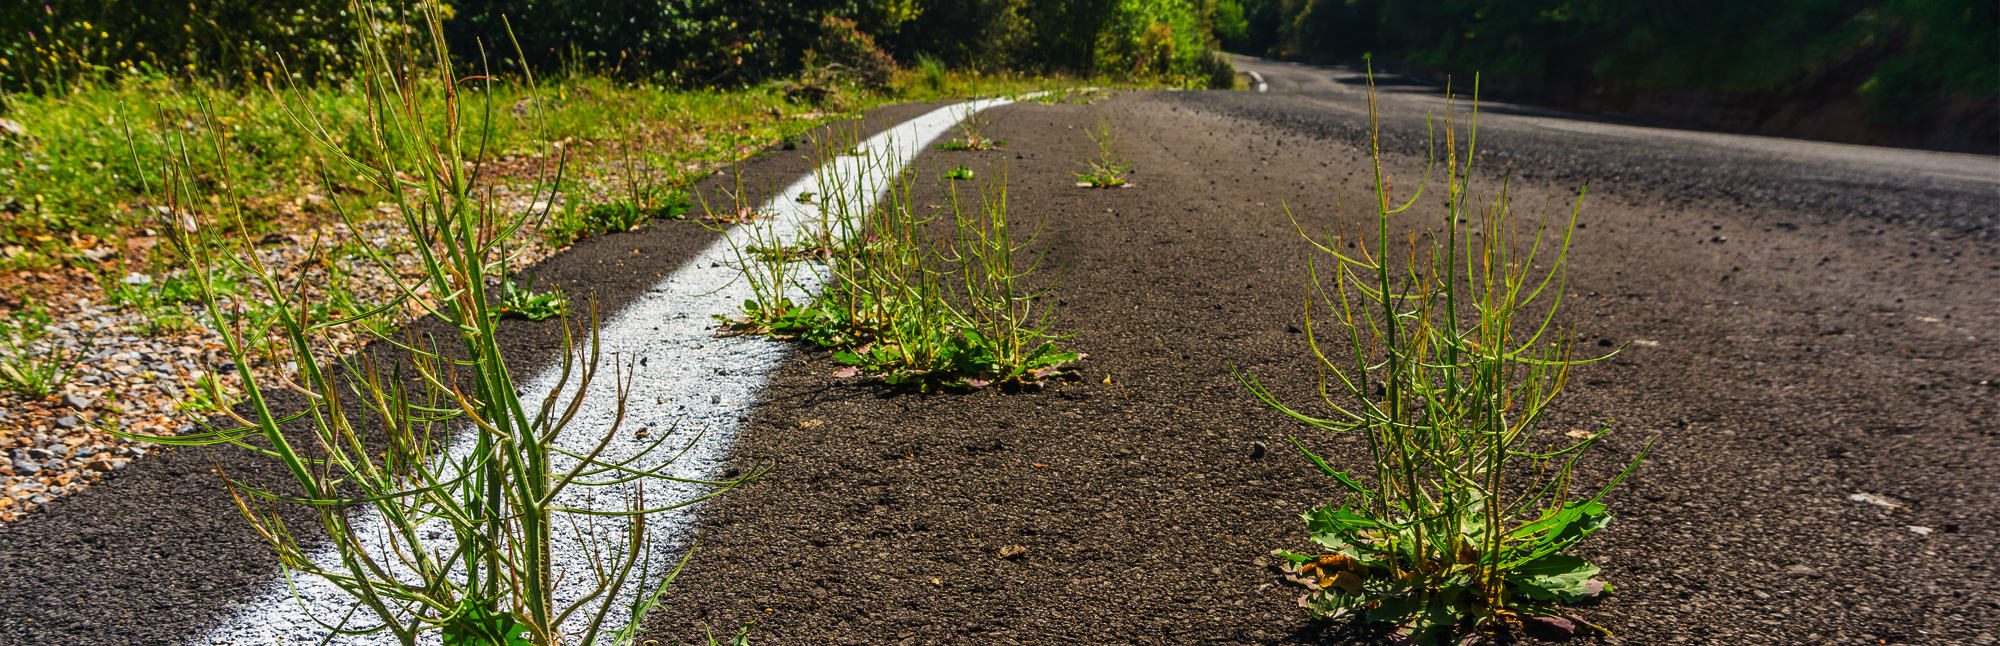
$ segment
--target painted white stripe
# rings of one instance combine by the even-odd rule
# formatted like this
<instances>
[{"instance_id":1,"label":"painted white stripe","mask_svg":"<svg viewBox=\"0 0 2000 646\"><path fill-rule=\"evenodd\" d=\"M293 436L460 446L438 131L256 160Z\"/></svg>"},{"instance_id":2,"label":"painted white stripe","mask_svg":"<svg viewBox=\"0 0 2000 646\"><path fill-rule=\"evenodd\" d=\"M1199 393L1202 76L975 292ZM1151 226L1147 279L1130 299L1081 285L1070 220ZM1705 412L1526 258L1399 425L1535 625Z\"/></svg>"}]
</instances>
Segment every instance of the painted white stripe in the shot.
<instances>
[{"instance_id":1,"label":"painted white stripe","mask_svg":"<svg viewBox=\"0 0 2000 646\"><path fill-rule=\"evenodd\" d=\"M635 369L622 438L607 448L605 458L614 461L638 452L646 443L632 436L642 426L661 434L678 425L668 444L677 449L701 431L702 437L667 473L682 478L714 478L725 460L742 419L786 351L783 343L756 337L714 338L714 315L733 315L752 291L738 276L732 244L744 245L751 232L739 225L602 325L601 342L607 369L614 359ZM849 192L855 212L869 211L887 188L887 181L964 116L1011 101L990 99L943 107L882 132L862 143L867 155L842 156L786 189L761 210L776 217L757 225L789 242L819 208L797 202L799 193L819 190L821 180L862 188ZM310 618L336 623L354 606L348 594L317 577L295 576L296 597L282 580L273 582L256 598L232 610L231 618L196 643L214 646L256 646L317 643L329 633ZM591 430L608 428L615 415L615 390L608 372L593 384L586 403L561 443L570 450L585 453L603 436ZM650 517L651 549L659 559L678 552L692 534L695 509L691 507ZM576 585L560 588L557 595L570 600L587 581L588 556L568 525L559 523L553 553L556 572L569 571ZM623 489L567 490L559 503L580 508L625 509ZM707 489L657 480L646 485L645 496L649 508L691 499ZM551 367L527 385L523 393L543 393L555 386L560 371ZM606 518L586 532L617 538L621 521ZM341 638L330 643L348 645L394 643L385 632L370 638ZM331 567L339 562L330 548L315 555L316 560ZM380 522L370 517L357 524L365 532L381 532ZM365 610L356 614L354 626L374 625L372 614ZM663 445L660 458L644 468L653 468L673 454ZM621 618L607 621L606 632L623 627ZM813 272L802 272L801 281L817 281Z\"/></svg>"}]
</instances>

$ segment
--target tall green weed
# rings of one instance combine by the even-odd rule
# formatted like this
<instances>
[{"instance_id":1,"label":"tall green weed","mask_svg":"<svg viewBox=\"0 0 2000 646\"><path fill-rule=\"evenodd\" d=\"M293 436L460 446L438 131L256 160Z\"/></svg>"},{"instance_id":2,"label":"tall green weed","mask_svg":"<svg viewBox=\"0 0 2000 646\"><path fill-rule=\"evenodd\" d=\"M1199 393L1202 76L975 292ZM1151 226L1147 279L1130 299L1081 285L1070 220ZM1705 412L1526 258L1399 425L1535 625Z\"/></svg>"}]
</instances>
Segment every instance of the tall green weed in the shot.
<instances>
[{"instance_id":1,"label":"tall green weed","mask_svg":"<svg viewBox=\"0 0 2000 646\"><path fill-rule=\"evenodd\" d=\"M1316 617L1390 623L1403 638L1427 645L1469 630L1499 631L1530 621L1573 628L1589 625L1560 607L1611 591L1597 566L1569 553L1583 539L1612 522L1604 497L1651 451L1648 443L1624 470L1597 488L1579 483L1578 461L1608 433L1608 427L1580 435L1546 437L1542 423L1576 366L1604 358L1578 358L1573 337L1557 325L1582 192L1568 218L1518 222L1505 185L1487 199L1474 194L1471 178L1477 127L1476 102L1462 140L1450 105L1444 122L1442 195L1425 196L1430 176L1405 202L1393 201L1382 163L1371 87L1372 235L1308 235L1312 254L1304 269L1312 285L1306 311L1306 340L1320 371L1318 405L1332 414L1320 418L1284 401L1247 372L1238 378L1260 401L1311 429L1365 437L1368 458L1359 469L1338 469L1294 436L1295 448L1340 486L1344 496L1302 515L1318 554L1279 550L1289 580L1307 589L1300 602ZM1416 226L1413 206L1443 201L1443 228Z\"/></svg>"}]
</instances>

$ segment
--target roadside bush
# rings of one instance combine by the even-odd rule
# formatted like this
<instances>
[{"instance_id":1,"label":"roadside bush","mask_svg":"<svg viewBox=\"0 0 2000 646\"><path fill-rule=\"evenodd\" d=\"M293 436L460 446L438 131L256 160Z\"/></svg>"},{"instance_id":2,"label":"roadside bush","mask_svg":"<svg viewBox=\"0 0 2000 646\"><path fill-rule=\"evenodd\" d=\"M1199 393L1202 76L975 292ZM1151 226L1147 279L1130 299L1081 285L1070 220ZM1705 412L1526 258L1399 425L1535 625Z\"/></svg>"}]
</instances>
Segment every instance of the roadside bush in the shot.
<instances>
[{"instance_id":1,"label":"roadside bush","mask_svg":"<svg viewBox=\"0 0 2000 646\"><path fill-rule=\"evenodd\" d=\"M1210 52L1203 60L1206 87L1210 89L1225 90L1234 89L1237 81L1237 72L1228 56L1220 52Z\"/></svg>"},{"instance_id":2,"label":"roadside bush","mask_svg":"<svg viewBox=\"0 0 2000 646\"><path fill-rule=\"evenodd\" d=\"M1211 46L1204 16L1191 3L1174 0L1121 0L1097 37L1095 53L1095 68L1109 73L1133 76L1156 76L1176 85L1201 86L1208 83Z\"/></svg>"},{"instance_id":3,"label":"roadside bush","mask_svg":"<svg viewBox=\"0 0 2000 646\"><path fill-rule=\"evenodd\" d=\"M821 36L813 48L807 51L806 57L808 68L818 65L839 65L858 82L871 89L878 90L887 89L893 84L897 70L896 61L879 47L871 36L860 31L854 21L827 15L821 22Z\"/></svg>"},{"instance_id":4,"label":"roadside bush","mask_svg":"<svg viewBox=\"0 0 2000 646\"><path fill-rule=\"evenodd\" d=\"M356 20L350 0L195 0L188 2L155 2L84 0L0 3L0 60L0 91L50 92L94 85L97 81L124 76L199 74L214 79L240 81L261 78L282 60L285 70L302 80L339 77L353 70L359 59L353 30ZM411 35L411 12L420 0L387 0L359 5L378 31L386 35Z\"/></svg>"}]
</instances>

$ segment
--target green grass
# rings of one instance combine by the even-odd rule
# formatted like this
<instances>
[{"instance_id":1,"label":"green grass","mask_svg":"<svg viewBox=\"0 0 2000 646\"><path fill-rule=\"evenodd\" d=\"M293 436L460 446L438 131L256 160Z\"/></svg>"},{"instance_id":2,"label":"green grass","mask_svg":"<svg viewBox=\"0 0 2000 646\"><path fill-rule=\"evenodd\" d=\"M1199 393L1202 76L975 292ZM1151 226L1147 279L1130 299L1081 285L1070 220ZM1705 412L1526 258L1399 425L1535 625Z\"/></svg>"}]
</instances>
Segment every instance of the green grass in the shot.
<instances>
[{"instance_id":1,"label":"green grass","mask_svg":"<svg viewBox=\"0 0 2000 646\"><path fill-rule=\"evenodd\" d=\"M302 87L230 88L157 76L132 76L52 95L12 94L0 97L28 137L0 136L0 174L0 250L0 269L99 264L82 252L92 248L119 249L127 236L156 236L154 201L146 197L146 187L161 180L140 163L167 155L161 143L178 134L213 132L219 145L188 148L200 188L244 208L243 234L296 227L298 222L329 222L337 211L362 212L393 198L384 182L354 172L320 178L316 159L323 154L322 145L381 149L372 153L408 163L421 155L404 135L377 143L369 132L365 85L353 80ZM788 104L778 83L736 90L687 90L578 74L535 81L506 76L492 83L460 82L468 97L479 96L481 109L464 111L466 141L455 142L463 161L484 162L504 158L538 159L558 153L546 145L560 141L573 162L565 175L580 182L642 167L644 189L666 192L686 185L715 164L735 160L759 148L799 136L825 119L891 102L949 99L957 87L1009 95L1087 82L1070 78L944 71L944 83L933 87L924 73L904 72L895 90L884 93L849 87L831 107ZM164 256L110 259L130 269L173 260ZM312 116L320 130L306 133L290 126L294 113ZM422 88L411 99L434 109L444 93ZM648 209L628 191L622 197Z\"/></svg>"},{"instance_id":2,"label":"green grass","mask_svg":"<svg viewBox=\"0 0 2000 646\"><path fill-rule=\"evenodd\" d=\"M1620 473L1598 488L1579 482L1576 464L1609 428L1570 439L1540 435L1543 419L1567 384L1572 367L1605 358L1577 358L1573 336L1556 326L1582 192L1568 218L1518 222L1503 184L1491 198L1475 197L1470 183L1477 110L1471 128L1460 134L1449 106L1444 126L1442 187L1392 199L1377 141L1372 141L1375 224L1371 235L1303 235L1312 245L1305 337L1319 369L1318 406L1332 414L1319 418L1283 401L1247 372L1238 378L1261 402L1312 429L1365 436L1368 459L1359 472L1338 470L1294 436L1293 445L1339 485L1343 498L1309 510L1302 518L1318 553L1276 552L1286 559L1288 579L1308 589L1300 603L1315 617L1389 623L1400 637L1421 644L1440 643L1462 632L1503 630L1530 621L1581 628L1560 605L1583 601L1611 589L1597 566L1565 552L1613 519L1602 499L1648 454L1650 444ZM1391 222L1415 222L1409 208L1443 202L1443 229L1392 231ZM1315 301L1340 331L1329 338L1314 317Z\"/></svg>"},{"instance_id":3,"label":"green grass","mask_svg":"<svg viewBox=\"0 0 2000 646\"><path fill-rule=\"evenodd\" d=\"M570 305L563 291L536 292L533 288L534 277L530 275L526 281L518 283L511 278L502 278L500 282L500 299L494 311L497 316L518 318L535 321L564 316L571 314Z\"/></svg>"},{"instance_id":4,"label":"green grass","mask_svg":"<svg viewBox=\"0 0 2000 646\"><path fill-rule=\"evenodd\" d=\"M40 342L47 337L47 327L54 322L45 307L35 301L24 301L22 308L0 320L0 387L32 399L44 399L56 393L69 380L71 364L75 358L62 348Z\"/></svg>"}]
</instances>

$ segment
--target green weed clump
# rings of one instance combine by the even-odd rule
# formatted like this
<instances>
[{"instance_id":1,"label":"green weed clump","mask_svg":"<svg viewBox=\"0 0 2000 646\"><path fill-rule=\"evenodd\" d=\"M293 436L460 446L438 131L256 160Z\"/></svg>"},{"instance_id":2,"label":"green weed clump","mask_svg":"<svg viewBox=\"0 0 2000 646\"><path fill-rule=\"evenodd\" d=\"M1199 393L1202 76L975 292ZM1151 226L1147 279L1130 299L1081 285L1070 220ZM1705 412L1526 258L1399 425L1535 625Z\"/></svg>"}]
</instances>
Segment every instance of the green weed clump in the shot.
<instances>
[{"instance_id":1,"label":"green weed clump","mask_svg":"<svg viewBox=\"0 0 2000 646\"><path fill-rule=\"evenodd\" d=\"M1424 188L1396 207L1380 165L1379 132L1371 102L1371 153L1374 158L1374 238L1302 234L1325 259L1307 262L1313 297L1306 302L1306 337L1320 368L1319 403L1334 415L1319 418L1284 403L1247 372L1238 378L1263 403L1314 429L1360 434L1367 439L1369 461L1360 472L1337 469L1294 437L1294 445L1348 494L1302 515L1319 554L1280 551L1289 580L1308 589L1301 602L1314 617L1389 623L1401 637L1423 644L1536 622L1559 628L1595 628L1559 607L1610 591L1597 566L1566 552L1613 519L1602 499L1650 452L1650 444L1619 474L1597 489L1584 489L1577 481L1576 464L1604 435L1609 426L1574 440L1540 437L1542 421L1576 366L1600 359L1577 359L1573 338L1554 324L1566 281L1566 264L1583 194L1567 219L1551 223L1546 213L1528 229L1517 222L1504 187L1483 205L1470 193L1473 136L1460 152L1449 105L1445 125L1445 227L1411 232L1400 262L1393 255L1391 222L1418 202ZM1313 319L1316 299L1346 334L1328 340Z\"/></svg>"},{"instance_id":2,"label":"green weed clump","mask_svg":"<svg viewBox=\"0 0 2000 646\"><path fill-rule=\"evenodd\" d=\"M67 383L74 358L66 349L43 342L47 334L47 327L53 323L44 305L27 299L21 308L0 322L0 387L32 399L43 399L55 394Z\"/></svg>"},{"instance_id":3,"label":"green weed clump","mask_svg":"<svg viewBox=\"0 0 2000 646\"><path fill-rule=\"evenodd\" d=\"M982 111L968 109L957 124L959 135L957 139L932 145L937 149L951 151L976 151L997 149L1004 146L1009 142L1002 140L996 140L986 137L984 133L991 122L991 118Z\"/></svg>"},{"instance_id":4,"label":"green weed clump","mask_svg":"<svg viewBox=\"0 0 2000 646\"><path fill-rule=\"evenodd\" d=\"M518 318L535 321L570 315L570 305L563 291L538 292L533 289L534 278L531 274L526 281L518 283L511 278L503 277L499 284L501 291L499 302L495 312L497 316Z\"/></svg>"},{"instance_id":5,"label":"green weed clump","mask_svg":"<svg viewBox=\"0 0 2000 646\"><path fill-rule=\"evenodd\" d=\"M675 190L668 198L651 203L626 199L592 203L575 196L553 211L549 224L540 230L544 239L552 244L563 244L594 235L629 231L650 220L662 219L671 220L680 219L691 207L684 194Z\"/></svg>"},{"instance_id":6,"label":"green weed clump","mask_svg":"<svg viewBox=\"0 0 2000 646\"><path fill-rule=\"evenodd\" d=\"M1095 188L1115 188L1129 185L1129 180L1123 176L1133 167L1118 144L1117 137L1106 118L1100 116L1092 126L1085 131L1097 150L1097 155L1081 163L1088 169L1083 172L1072 172L1078 179L1077 186Z\"/></svg>"},{"instance_id":7,"label":"green weed clump","mask_svg":"<svg viewBox=\"0 0 2000 646\"><path fill-rule=\"evenodd\" d=\"M1052 284L1031 284L1041 256L1026 257L1039 229L1018 236L1007 212L1005 173L982 185L976 198L966 199L956 181L948 182L949 214L921 211L914 197L916 174L907 170L887 179L886 198L868 213L851 211L857 192L881 185L878 179L850 180L824 174L818 192L819 217L799 243L783 248L769 227L758 229L737 256L755 297L743 303L742 318L723 318L728 333L754 333L801 340L832 350L845 376L870 376L889 384L917 389L1038 386L1079 355L1059 348L1049 330L1055 315L1038 306ZM823 291L811 295L799 286L808 271L826 278ZM858 134L821 142L821 151L848 150ZM868 173L880 173L879 165L867 161Z\"/></svg>"},{"instance_id":8,"label":"green weed clump","mask_svg":"<svg viewBox=\"0 0 2000 646\"><path fill-rule=\"evenodd\" d=\"M573 428L572 421L601 372L595 326L562 321L560 379L546 392L524 392L501 349L496 320L512 300L548 310L550 303L507 286L506 246L532 216L500 207L467 160L506 113L490 103L506 80L456 69L440 43L438 4L423 3L429 40L411 43L355 25L365 58L356 81L367 108L365 125L349 140L294 136L317 143L313 157L322 182L349 177L383 188L407 230L426 234L411 242L422 271L407 279L385 249L366 243L356 249L394 282L395 298L367 311L338 313L316 307L284 281L293 268L269 265L240 233L254 213L243 197L218 188L235 183L228 130L209 112L195 116L205 127L159 135L162 140L130 148L171 151L151 169L158 179L146 193L167 215L157 222L193 280L209 324L233 360L240 386L232 392L207 375L189 409L218 411L228 423L184 436L120 436L178 445L233 444L282 463L299 493L287 494L261 483L226 480L242 514L291 572L319 577L353 596L353 613L313 619L337 632L386 634L408 646L439 637L444 644L631 646L642 618L680 570L650 551L646 517L712 497L764 472L756 467L735 481L684 480L665 475L673 456L652 460L667 435L614 460L604 456L619 432L628 380L613 372L621 414L599 428ZM345 324L405 308L442 323L442 337L380 335L371 349L322 365L312 350ZM330 126L302 95L273 97L298 133L328 133ZM648 508L643 485L668 479L707 488L700 498ZM268 341L297 358L295 373L262 377L249 367ZM560 536L580 541L592 562L584 571L557 571L551 545ZM606 492L627 492L625 509L573 508L564 492ZM300 536L278 509L291 504L309 509L324 538ZM558 442L576 432L593 433L575 451ZM234 311L245 300L271 304L255 315ZM243 285L230 289L216 276L242 276ZM337 214L355 227L357 213Z\"/></svg>"}]
</instances>

